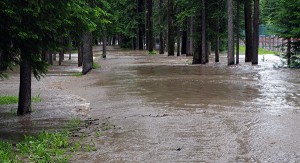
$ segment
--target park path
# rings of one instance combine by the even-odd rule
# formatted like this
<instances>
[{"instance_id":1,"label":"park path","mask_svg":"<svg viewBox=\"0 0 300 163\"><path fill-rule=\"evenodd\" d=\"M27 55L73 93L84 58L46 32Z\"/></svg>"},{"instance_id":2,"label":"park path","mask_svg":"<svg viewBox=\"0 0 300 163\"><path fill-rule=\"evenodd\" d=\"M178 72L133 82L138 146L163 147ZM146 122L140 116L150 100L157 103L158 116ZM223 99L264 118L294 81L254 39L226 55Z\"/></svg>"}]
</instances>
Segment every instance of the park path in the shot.
<instances>
[{"instance_id":1,"label":"park path","mask_svg":"<svg viewBox=\"0 0 300 163\"><path fill-rule=\"evenodd\" d=\"M143 51L132 51L113 48L108 52L107 59L98 59L102 69L94 70L86 76L65 82L62 87L68 92L82 97L90 103L89 117L97 121L90 126L88 137L96 146L97 151L78 153L72 162L300 162L300 156L300 98L300 70L292 69L276 68L280 61L277 57L267 55L261 58L259 66L253 66L247 63L242 63L237 66L226 66L225 57L221 58L222 63L212 63L205 65L191 65L191 57L168 57L164 55L148 55ZM110 127L100 136L96 134L99 130L103 131L103 124Z\"/></svg>"}]
</instances>

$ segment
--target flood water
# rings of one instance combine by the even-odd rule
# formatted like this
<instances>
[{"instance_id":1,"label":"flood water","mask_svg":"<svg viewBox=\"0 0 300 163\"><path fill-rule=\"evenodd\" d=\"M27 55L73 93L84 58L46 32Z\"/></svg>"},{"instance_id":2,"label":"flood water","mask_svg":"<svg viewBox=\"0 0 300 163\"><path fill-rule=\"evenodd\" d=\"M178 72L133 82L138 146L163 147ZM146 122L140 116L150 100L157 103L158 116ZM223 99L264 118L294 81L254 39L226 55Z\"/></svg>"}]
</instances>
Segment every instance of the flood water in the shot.
<instances>
[{"instance_id":1,"label":"flood water","mask_svg":"<svg viewBox=\"0 0 300 163\"><path fill-rule=\"evenodd\" d=\"M205 65L190 65L192 58L188 57L169 57L165 55L148 55L143 51L123 51L116 49L108 51L107 59L98 59L102 69L94 70L86 76L79 78L65 76L63 81L58 84L66 97L82 98L81 104L90 104L89 117L93 119L99 119L100 123L105 121L114 125L113 129L104 132L103 136L99 137L94 134L99 128L98 123L91 127L91 133L88 134L95 144L98 151L84 152L75 155L71 162L221 162L300 162L300 77L300 71L296 69L277 68L282 63L278 57L271 55L261 56L257 66L253 66L249 63L242 63L240 65L226 66L226 56L221 56L221 63L213 63L213 55L210 63ZM58 108L63 109L65 99L50 106L62 105ZM70 101L68 106L74 107L74 102ZM53 90L54 95L62 93ZM59 80L54 76L50 76L55 80ZM55 99L53 95L47 99Z\"/></svg>"},{"instance_id":2,"label":"flood water","mask_svg":"<svg viewBox=\"0 0 300 163\"><path fill-rule=\"evenodd\" d=\"M86 92L103 92L98 95L94 93L91 97L86 93L85 97L91 101L91 116L95 118L107 119L117 127L103 138L97 139L98 151L77 156L75 160L79 162L87 159L93 162L300 162L300 109L299 101L300 89L299 70L293 69L277 68L282 63L278 57L271 55L261 56L259 65L253 66L249 63L242 63L236 66L226 66L226 56L221 57L222 62L216 64L212 62L206 65L190 65L192 58L182 57L168 57L164 55L148 56L144 52L134 51L125 52L111 51L106 60L101 60L102 69L92 74L94 81L86 87Z\"/></svg>"},{"instance_id":3,"label":"flood water","mask_svg":"<svg viewBox=\"0 0 300 163\"><path fill-rule=\"evenodd\" d=\"M38 81L32 76L32 97L40 97L42 102L32 102L32 114L21 117L16 117L17 109L17 104L4 105L0 105L0 140L6 140L14 143L23 139L25 135L35 135L43 131L60 131L66 129L70 124L70 120L76 119L84 115L89 106L89 103L78 95L70 94L62 89L61 84L67 81L71 78L70 73L76 73L79 69L75 67L76 64L70 62L63 66L54 66L50 67L48 75L40 81ZM9 79L1 80L0 78L0 96L18 96L19 78L18 69L13 72L9 72Z\"/></svg>"}]
</instances>

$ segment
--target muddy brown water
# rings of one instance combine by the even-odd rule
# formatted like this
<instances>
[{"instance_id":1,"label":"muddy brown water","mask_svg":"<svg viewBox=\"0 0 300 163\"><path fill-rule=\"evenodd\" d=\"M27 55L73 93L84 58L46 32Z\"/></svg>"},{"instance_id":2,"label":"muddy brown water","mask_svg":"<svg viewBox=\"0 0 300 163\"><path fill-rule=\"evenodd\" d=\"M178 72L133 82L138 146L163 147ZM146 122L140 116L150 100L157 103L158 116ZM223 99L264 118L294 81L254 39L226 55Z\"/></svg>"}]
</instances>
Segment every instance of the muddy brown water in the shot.
<instances>
[{"instance_id":1,"label":"muddy brown water","mask_svg":"<svg viewBox=\"0 0 300 163\"><path fill-rule=\"evenodd\" d=\"M69 77L59 84L64 93L82 98L90 105L88 116L93 119L99 119L99 123L90 126L89 138L95 143L97 151L83 152L76 154L71 162L223 162L300 162L300 102L300 71L295 69L276 68L282 63L278 57L267 55L260 59L259 66L253 66L247 62L236 66L226 66L226 57L222 55L221 62L216 64L212 62L206 65L191 65L191 57L168 57L164 55L149 56L143 51L121 51L116 49L108 52L106 60L100 59L101 69L95 70L86 76L79 78ZM114 127L108 131L104 131L104 135L99 137L94 134L102 122L110 122Z\"/></svg>"},{"instance_id":2,"label":"muddy brown water","mask_svg":"<svg viewBox=\"0 0 300 163\"><path fill-rule=\"evenodd\" d=\"M50 66L48 75L40 81L32 78L32 96L40 96L42 102L32 103L32 108L33 112L29 115L21 117L16 117L17 104L4 105L0 105L0 139L10 141L14 143L24 139L24 135L34 135L44 131L59 131L67 129L71 125L70 120L85 117L89 109L89 103L81 97L77 95L67 93L62 88L60 84L72 79L71 75L80 71L80 69L75 67L75 60L73 61L69 61L62 66ZM13 72L9 72L9 79L4 80L0 80L0 95L18 96L19 81L18 68Z\"/></svg>"},{"instance_id":3,"label":"muddy brown water","mask_svg":"<svg viewBox=\"0 0 300 163\"><path fill-rule=\"evenodd\" d=\"M246 63L236 66L226 66L226 57L222 57L222 62L217 64L212 62L206 65L189 65L192 58L159 56L148 56L143 52L136 51L122 52L113 51L109 53L106 60L101 60L102 69L90 74L90 83L85 85L84 97L91 102L91 116L95 118L106 119L117 127L101 138L94 138L97 143L97 151L78 155L74 158L78 162L88 161L93 162L300 162L300 143L299 139L300 115L299 99L300 91L299 79L300 71L276 67L282 63L278 57L267 55L260 59L260 64L256 66Z\"/></svg>"}]
</instances>

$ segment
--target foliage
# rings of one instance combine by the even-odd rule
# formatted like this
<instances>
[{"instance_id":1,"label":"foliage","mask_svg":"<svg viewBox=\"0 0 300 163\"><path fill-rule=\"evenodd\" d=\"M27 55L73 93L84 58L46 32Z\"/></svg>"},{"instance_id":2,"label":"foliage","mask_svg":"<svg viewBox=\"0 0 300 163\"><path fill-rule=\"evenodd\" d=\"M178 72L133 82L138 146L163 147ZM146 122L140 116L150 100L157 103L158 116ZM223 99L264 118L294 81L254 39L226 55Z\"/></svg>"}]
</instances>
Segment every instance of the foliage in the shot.
<instances>
[{"instance_id":1,"label":"foliage","mask_svg":"<svg viewBox=\"0 0 300 163\"><path fill-rule=\"evenodd\" d=\"M275 15L274 22L277 27L278 30L277 31L280 35L281 37L286 38L300 38L300 20L299 22L300 16L300 1L296 0L288 0L290 1L284 0L278 0L278 4L276 12L274 13Z\"/></svg>"},{"instance_id":2,"label":"foliage","mask_svg":"<svg viewBox=\"0 0 300 163\"><path fill-rule=\"evenodd\" d=\"M16 1L4 0L0 2L0 22L1 24L0 29L1 33L0 52L7 57L7 64L14 63L19 64L20 60L19 53L26 53L26 55L31 61L31 65L34 75L39 80L47 71L48 64L41 59L41 51L56 51L64 46L61 42L61 38L71 37L80 39L83 33L87 31L93 31L97 30L97 26L107 23L107 20L103 18L106 13L100 7L93 5L89 2L84 0L80 0L60 1L56 0L52 1L47 0L38 2L34 1L21 1L23 2ZM93 2L101 1L97 0Z\"/></svg>"}]
</instances>

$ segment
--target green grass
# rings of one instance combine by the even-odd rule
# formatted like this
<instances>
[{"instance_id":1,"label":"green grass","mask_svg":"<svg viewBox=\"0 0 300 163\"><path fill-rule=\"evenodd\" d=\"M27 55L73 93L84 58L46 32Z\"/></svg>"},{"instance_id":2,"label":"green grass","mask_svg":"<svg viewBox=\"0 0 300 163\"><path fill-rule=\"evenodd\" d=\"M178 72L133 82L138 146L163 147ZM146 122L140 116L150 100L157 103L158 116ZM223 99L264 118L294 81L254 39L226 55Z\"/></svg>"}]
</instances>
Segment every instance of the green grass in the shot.
<instances>
[{"instance_id":1,"label":"green grass","mask_svg":"<svg viewBox=\"0 0 300 163\"><path fill-rule=\"evenodd\" d=\"M80 72L72 74L72 76L79 77L83 76L82 72Z\"/></svg>"},{"instance_id":2,"label":"green grass","mask_svg":"<svg viewBox=\"0 0 300 163\"><path fill-rule=\"evenodd\" d=\"M260 48L259 48L258 52L260 55L267 54L277 54L277 52L271 51L266 49ZM246 49L245 46L240 46L239 52L243 54L245 54Z\"/></svg>"},{"instance_id":3,"label":"green grass","mask_svg":"<svg viewBox=\"0 0 300 163\"><path fill-rule=\"evenodd\" d=\"M69 121L68 127L68 131L54 132L43 132L35 136L24 136L24 140L21 141L15 144L5 141L0 140L0 163L8 163L37 162L43 162L48 163L52 162L59 163L67 163L74 154L74 152L81 152L79 151L89 152L97 150L93 139L90 143L86 144L86 140L84 140L87 136L87 132L83 132L80 139L73 136L74 132L69 131L75 128L79 129L82 121L78 118L74 118ZM102 136L100 132L98 136Z\"/></svg>"},{"instance_id":4,"label":"green grass","mask_svg":"<svg viewBox=\"0 0 300 163\"><path fill-rule=\"evenodd\" d=\"M17 104L19 99L18 96L0 96L0 105L16 104ZM41 95L37 95L37 96L32 97L32 102L41 102L42 100L40 96Z\"/></svg>"},{"instance_id":5,"label":"green grass","mask_svg":"<svg viewBox=\"0 0 300 163\"><path fill-rule=\"evenodd\" d=\"M97 69L102 67L98 64L96 63L93 63L92 68L93 69Z\"/></svg>"},{"instance_id":6,"label":"green grass","mask_svg":"<svg viewBox=\"0 0 300 163\"><path fill-rule=\"evenodd\" d=\"M0 162L38 162L58 162L65 163L69 162L69 157L67 153L72 146L70 142L70 132L65 132L61 133L57 132L53 133L44 132L36 136L25 136L25 139L21 142L20 142L13 146L12 144L5 141L0 141Z\"/></svg>"},{"instance_id":7,"label":"green grass","mask_svg":"<svg viewBox=\"0 0 300 163\"><path fill-rule=\"evenodd\" d=\"M71 130L75 129L73 130L75 130L79 129L81 122L82 121L78 118L73 118L75 119L71 119L67 125L67 128Z\"/></svg>"},{"instance_id":8,"label":"green grass","mask_svg":"<svg viewBox=\"0 0 300 163\"><path fill-rule=\"evenodd\" d=\"M156 55L157 53L154 49L153 51L149 51L149 55Z\"/></svg>"}]
</instances>

